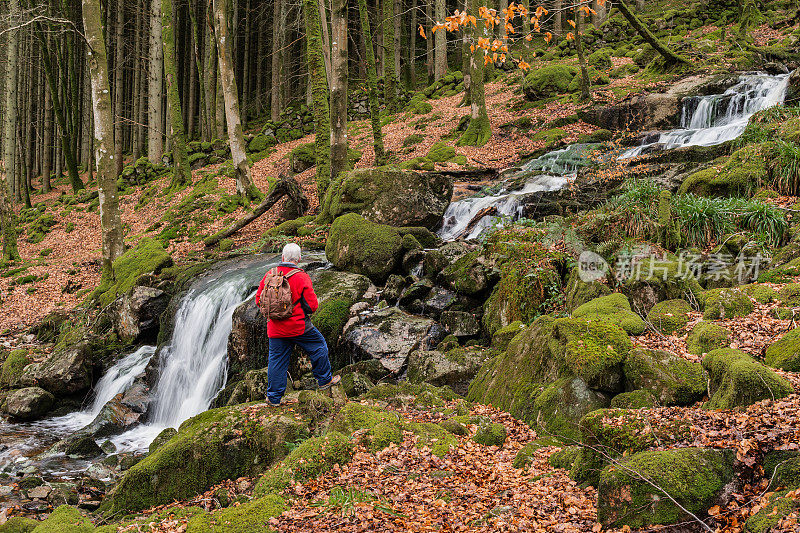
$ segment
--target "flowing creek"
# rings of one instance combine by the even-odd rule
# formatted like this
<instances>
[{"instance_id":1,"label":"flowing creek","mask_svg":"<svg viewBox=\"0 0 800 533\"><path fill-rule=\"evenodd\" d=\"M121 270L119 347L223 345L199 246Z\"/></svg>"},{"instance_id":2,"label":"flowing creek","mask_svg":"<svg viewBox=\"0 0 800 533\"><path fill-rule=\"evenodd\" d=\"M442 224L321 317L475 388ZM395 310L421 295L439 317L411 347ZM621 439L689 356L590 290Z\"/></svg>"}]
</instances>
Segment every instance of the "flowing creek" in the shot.
<instances>
[{"instance_id":1,"label":"flowing creek","mask_svg":"<svg viewBox=\"0 0 800 533\"><path fill-rule=\"evenodd\" d=\"M90 424L100 413L107 402L128 388L145 370L152 357L159 358L159 374L152 390L147 422L109 439L119 451L142 452L164 428L177 427L185 420L208 409L215 396L225 384L227 376L227 346L234 309L251 296L265 270L278 262L275 254L236 260L219 265L195 281L182 299L175 316L174 332L169 341L160 347L144 346L120 358L96 384L91 404L82 410L68 415L29 423L16 423L0 418L0 471L16 476L33 473L52 479L71 479L79 476L93 462L66 457L63 453L47 452L54 443ZM439 236L446 240L478 237L488 228L507 219L520 219L525 196L560 189L573 180L581 167L591 165L590 156L598 144L575 144L545 154L505 173L504 181L477 195L454 202L447 208ZM715 145L741 135L753 113L782 102L788 83L788 75L747 74L740 77L739 82L721 94L686 98L683 103L679 129L651 136L640 146L627 150L620 158L634 157L652 151L695 145ZM4 497L0 489L0 509Z\"/></svg>"},{"instance_id":2,"label":"flowing creek","mask_svg":"<svg viewBox=\"0 0 800 533\"><path fill-rule=\"evenodd\" d=\"M788 85L789 74L770 75L758 74L742 74L736 83L721 94L687 97L682 101L680 128L647 136L641 145L625 150L618 159L627 159L655 151L691 146L711 146L734 139L743 133L751 116L757 112L783 102ZM517 220L521 217L526 196L544 191L554 191L560 189L573 180L579 167L590 165L589 155L596 145L574 144L534 159L507 175L499 189L495 186L480 194L451 203L446 211L439 236L446 240L476 238L489 228L505 219Z\"/></svg>"}]
</instances>

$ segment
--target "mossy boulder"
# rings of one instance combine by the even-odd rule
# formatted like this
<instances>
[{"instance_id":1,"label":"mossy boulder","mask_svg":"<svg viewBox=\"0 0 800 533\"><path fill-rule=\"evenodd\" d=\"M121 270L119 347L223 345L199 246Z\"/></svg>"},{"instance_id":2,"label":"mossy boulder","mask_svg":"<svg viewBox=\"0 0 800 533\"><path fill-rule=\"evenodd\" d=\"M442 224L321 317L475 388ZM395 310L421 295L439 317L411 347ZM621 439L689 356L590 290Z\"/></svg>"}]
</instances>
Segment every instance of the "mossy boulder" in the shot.
<instances>
[{"instance_id":1,"label":"mossy boulder","mask_svg":"<svg viewBox=\"0 0 800 533\"><path fill-rule=\"evenodd\" d=\"M627 333L631 335L639 335L645 332L645 324L641 317L632 311L628 300L622 293L615 293L596 298L576 308L572 313L573 317L599 321L618 325Z\"/></svg>"},{"instance_id":2,"label":"mossy boulder","mask_svg":"<svg viewBox=\"0 0 800 533\"><path fill-rule=\"evenodd\" d=\"M682 299L690 295L697 297L703 292L700 284L691 272L686 272L684 267L680 262L667 259L662 261L645 261L637 265L634 269L635 275L628 278L623 284L622 292L627 295L633 308L640 312L648 312L657 303L665 300Z\"/></svg>"},{"instance_id":3,"label":"mossy boulder","mask_svg":"<svg viewBox=\"0 0 800 533\"><path fill-rule=\"evenodd\" d=\"M740 288L743 292L752 298L752 299L761 304L767 304L778 300L778 292L770 286L762 284L755 283L742 286Z\"/></svg>"},{"instance_id":4,"label":"mossy boulder","mask_svg":"<svg viewBox=\"0 0 800 533\"><path fill-rule=\"evenodd\" d=\"M709 385L710 400L703 406L708 409L732 409L736 407L745 407L761 400L782 398L792 393L794 389L788 381L740 350L727 348L710 351L702 360L702 366L708 373L710 378Z\"/></svg>"},{"instance_id":5,"label":"mossy boulder","mask_svg":"<svg viewBox=\"0 0 800 533\"><path fill-rule=\"evenodd\" d=\"M393 226L420 226L435 230L441 223L443 214L450 202L453 191L453 180L444 174L425 174L417 172L384 168L355 170L343 175L340 179L331 184L322 202L322 213L331 220L347 213L359 213L371 222Z\"/></svg>"},{"instance_id":6,"label":"mossy boulder","mask_svg":"<svg viewBox=\"0 0 800 533\"><path fill-rule=\"evenodd\" d=\"M300 173L316 165L316 158L315 143L305 143L294 148L290 153L290 164L293 172Z\"/></svg>"},{"instance_id":7,"label":"mossy boulder","mask_svg":"<svg viewBox=\"0 0 800 533\"><path fill-rule=\"evenodd\" d=\"M502 351L505 351L512 339L518 335L526 326L520 321L515 321L506 326L495 331L492 336L491 347L497 350Z\"/></svg>"},{"instance_id":8,"label":"mossy boulder","mask_svg":"<svg viewBox=\"0 0 800 533\"><path fill-rule=\"evenodd\" d=\"M435 456L442 457L451 451L451 448L458 447L458 441L452 434L438 424L427 422L412 422L405 425L404 429L413 432L418 438L416 445L419 448L427 447Z\"/></svg>"},{"instance_id":9,"label":"mossy boulder","mask_svg":"<svg viewBox=\"0 0 800 533\"><path fill-rule=\"evenodd\" d=\"M402 237L396 228L367 221L360 215L352 213L338 217L331 226L325 250L327 258L336 268L365 275L377 283L383 283L396 267L402 256Z\"/></svg>"},{"instance_id":10,"label":"mossy boulder","mask_svg":"<svg viewBox=\"0 0 800 533\"><path fill-rule=\"evenodd\" d=\"M23 517L11 516L4 524L0 524L0 533L29 533L35 529L39 525L38 521L29 518Z\"/></svg>"},{"instance_id":11,"label":"mossy boulder","mask_svg":"<svg viewBox=\"0 0 800 533\"><path fill-rule=\"evenodd\" d=\"M355 398L369 391L374 385L374 384L367 375L357 372L341 373L341 386L345 394L349 398Z\"/></svg>"},{"instance_id":12,"label":"mossy boulder","mask_svg":"<svg viewBox=\"0 0 800 533\"><path fill-rule=\"evenodd\" d=\"M568 446L551 454L548 460L549 464L554 468L560 468L570 470L573 466L580 452L581 447L576 445L577 446Z\"/></svg>"},{"instance_id":13,"label":"mossy boulder","mask_svg":"<svg viewBox=\"0 0 800 533\"><path fill-rule=\"evenodd\" d=\"M507 437L507 431L504 425L497 423L487 423L485 424L481 424L472 438L473 441L479 444L487 446L496 446L500 447L504 444Z\"/></svg>"},{"instance_id":14,"label":"mossy boulder","mask_svg":"<svg viewBox=\"0 0 800 533\"><path fill-rule=\"evenodd\" d=\"M368 405L355 402L348 402L337 414L329 428L330 431L336 431L344 434L351 435L356 431L364 429L369 430L373 428L381 422L392 422L398 420L395 416L382 409Z\"/></svg>"},{"instance_id":15,"label":"mossy boulder","mask_svg":"<svg viewBox=\"0 0 800 533\"><path fill-rule=\"evenodd\" d=\"M57 396L64 396L82 393L88 390L92 384L92 346L80 336L82 332L78 331L74 336L68 335L59 342L48 357L43 362L26 365L19 381L27 387L38 386Z\"/></svg>"},{"instance_id":16,"label":"mossy boulder","mask_svg":"<svg viewBox=\"0 0 800 533\"><path fill-rule=\"evenodd\" d=\"M13 387L19 384L24 368L31 363L26 350L19 349L12 351L7 355L0 368L0 388Z\"/></svg>"},{"instance_id":17,"label":"mossy boulder","mask_svg":"<svg viewBox=\"0 0 800 533\"><path fill-rule=\"evenodd\" d=\"M658 400L651 390L641 389L628 392L621 393L613 397L610 404L610 408L621 409L649 409L659 406Z\"/></svg>"},{"instance_id":18,"label":"mossy boulder","mask_svg":"<svg viewBox=\"0 0 800 533\"><path fill-rule=\"evenodd\" d=\"M800 306L800 283L788 283L781 288L778 293L781 303L787 306L796 307Z\"/></svg>"},{"instance_id":19,"label":"mossy boulder","mask_svg":"<svg viewBox=\"0 0 800 533\"><path fill-rule=\"evenodd\" d=\"M775 489L779 488L794 489L800 487L800 457L796 456L785 459L777 464L769 475L765 469L765 474L770 476L771 481L770 488Z\"/></svg>"},{"instance_id":20,"label":"mossy boulder","mask_svg":"<svg viewBox=\"0 0 800 533\"><path fill-rule=\"evenodd\" d=\"M764 362L771 367L793 372L800 372L800 329L796 328L788 332L779 340L768 347L766 351Z\"/></svg>"},{"instance_id":21,"label":"mossy boulder","mask_svg":"<svg viewBox=\"0 0 800 533\"><path fill-rule=\"evenodd\" d=\"M692 311L691 305L684 300L680 299L663 301L655 304L648 314L647 319L651 324L663 334L670 335L677 332L685 327L689 320L689 315Z\"/></svg>"},{"instance_id":22,"label":"mossy boulder","mask_svg":"<svg viewBox=\"0 0 800 533\"><path fill-rule=\"evenodd\" d=\"M532 70L525 78L523 86L523 91L527 99L532 100L537 100L551 97L568 92L569 85L578 72L575 67L564 65L549 65L542 68Z\"/></svg>"},{"instance_id":23,"label":"mossy boulder","mask_svg":"<svg viewBox=\"0 0 800 533\"><path fill-rule=\"evenodd\" d=\"M604 468L600 476L598 490L598 521L606 527L621 527L626 525L635 528L655 524L669 525L687 520L688 516L668 498L667 494L691 513L703 515L720 499L726 487L734 477L734 453L730 450L718 450L699 448L685 448L673 450L641 452L624 459L622 465L610 465ZM658 489L643 479L655 480Z\"/></svg>"},{"instance_id":24,"label":"mossy boulder","mask_svg":"<svg viewBox=\"0 0 800 533\"><path fill-rule=\"evenodd\" d=\"M723 327L709 322L701 321L694 326L686 338L687 350L691 353L697 355L701 355L720 348L727 348L731 342L731 332Z\"/></svg>"},{"instance_id":25,"label":"mossy boulder","mask_svg":"<svg viewBox=\"0 0 800 533\"><path fill-rule=\"evenodd\" d=\"M446 266L438 275L439 281L446 286L458 293L469 296L479 295L487 290L494 280L492 272L480 250L474 250L459 257L453 262Z\"/></svg>"},{"instance_id":26,"label":"mossy boulder","mask_svg":"<svg viewBox=\"0 0 800 533\"><path fill-rule=\"evenodd\" d=\"M271 518L278 516L289 508L287 502L280 496L273 494L264 496L239 505L217 510L211 513L200 513L190 518L185 533L249 533L255 531L272 531L269 522Z\"/></svg>"},{"instance_id":27,"label":"mossy boulder","mask_svg":"<svg viewBox=\"0 0 800 533\"><path fill-rule=\"evenodd\" d=\"M531 406L525 409L526 421L534 427L541 426L547 433L560 439L571 440L577 440L579 436L578 420L590 412L609 406L609 397L603 393L591 390L582 378L560 378L553 383L543 388L535 398Z\"/></svg>"},{"instance_id":28,"label":"mossy boulder","mask_svg":"<svg viewBox=\"0 0 800 533\"><path fill-rule=\"evenodd\" d=\"M298 414L260 404L246 409L231 407L209 410L184 422L175 436L126 472L109 498L104 503L104 507L112 512L135 511L177 500L186 499L202 492L222 480L257 474L274 462L283 458L287 452L286 443L295 441L306 432L306 423Z\"/></svg>"},{"instance_id":29,"label":"mossy boulder","mask_svg":"<svg viewBox=\"0 0 800 533\"><path fill-rule=\"evenodd\" d=\"M407 379L412 383L429 383L435 386L448 386L457 393L462 394L466 393L469 383L479 370L482 363L491 356L491 352L478 348L463 348L459 347L444 352L433 350L418 350L410 353L408 360Z\"/></svg>"},{"instance_id":30,"label":"mossy boulder","mask_svg":"<svg viewBox=\"0 0 800 533\"><path fill-rule=\"evenodd\" d=\"M748 533L770 533L776 531L785 531L787 527L792 527L797 524L798 512L800 508L800 501L786 494L790 491L781 491L769 495L766 505L747 519L744 525L744 531Z\"/></svg>"},{"instance_id":31,"label":"mossy boulder","mask_svg":"<svg viewBox=\"0 0 800 533\"><path fill-rule=\"evenodd\" d=\"M571 311L586 303L599 297L608 295L612 292L611 288L607 285L597 281L587 282L580 279L578 268L576 267L571 272L565 287L565 303L567 311Z\"/></svg>"},{"instance_id":32,"label":"mossy boulder","mask_svg":"<svg viewBox=\"0 0 800 533\"><path fill-rule=\"evenodd\" d=\"M684 180L679 189L679 194L691 193L703 196L725 197L734 196L748 196L757 189L760 184L766 181L767 174L762 145L752 145L737 150L730 157L717 159L710 167L697 171Z\"/></svg>"},{"instance_id":33,"label":"mossy boulder","mask_svg":"<svg viewBox=\"0 0 800 533\"><path fill-rule=\"evenodd\" d=\"M703 399L706 392L707 376L700 363L694 363L663 350L634 349L630 352L622 366L627 390L646 390L652 393L660 404L666 406L678 405L687 406Z\"/></svg>"},{"instance_id":34,"label":"mossy boulder","mask_svg":"<svg viewBox=\"0 0 800 533\"><path fill-rule=\"evenodd\" d=\"M166 251L159 241L149 238L142 238L138 244L113 261L114 281L103 280L100 285L92 294L92 298L96 300L102 308L108 305L118 296L125 293L134 287L141 276L150 273L158 273L163 269L172 265L172 258Z\"/></svg>"},{"instance_id":35,"label":"mossy boulder","mask_svg":"<svg viewBox=\"0 0 800 533\"><path fill-rule=\"evenodd\" d=\"M722 319L746 316L752 312L754 308L754 304L748 295L738 288L723 288L710 290L702 294L701 298L704 303L703 317L705 320Z\"/></svg>"},{"instance_id":36,"label":"mossy boulder","mask_svg":"<svg viewBox=\"0 0 800 533\"><path fill-rule=\"evenodd\" d=\"M96 529L90 519L82 515L77 508L66 505L61 505L50 514L47 519L39 523L32 531L36 533L90 533Z\"/></svg>"}]
</instances>

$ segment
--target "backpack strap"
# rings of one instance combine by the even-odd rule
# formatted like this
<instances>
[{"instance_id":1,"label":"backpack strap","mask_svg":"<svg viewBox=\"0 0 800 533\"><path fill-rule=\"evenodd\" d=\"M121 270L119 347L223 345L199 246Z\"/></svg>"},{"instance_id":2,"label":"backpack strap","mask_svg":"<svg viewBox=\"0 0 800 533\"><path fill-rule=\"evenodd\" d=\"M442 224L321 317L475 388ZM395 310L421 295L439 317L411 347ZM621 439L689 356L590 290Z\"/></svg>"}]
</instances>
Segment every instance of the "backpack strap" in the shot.
<instances>
[{"instance_id":1,"label":"backpack strap","mask_svg":"<svg viewBox=\"0 0 800 533\"><path fill-rule=\"evenodd\" d=\"M295 275L295 274L303 272L303 270L296 268L293 269L285 274L284 273L284 277L288 279L289 278Z\"/></svg>"}]
</instances>

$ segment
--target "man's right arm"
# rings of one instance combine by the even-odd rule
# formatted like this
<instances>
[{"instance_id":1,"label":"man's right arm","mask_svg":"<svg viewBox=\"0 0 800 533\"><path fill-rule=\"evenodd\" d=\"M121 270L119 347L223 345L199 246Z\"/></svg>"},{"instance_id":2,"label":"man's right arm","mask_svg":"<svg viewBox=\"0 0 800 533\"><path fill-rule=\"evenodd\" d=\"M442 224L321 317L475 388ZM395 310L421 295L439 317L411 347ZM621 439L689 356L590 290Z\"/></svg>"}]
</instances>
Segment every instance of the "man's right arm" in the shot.
<instances>
[{"instance_id":1,"label":"man's right arm","mask_svg":"<svg viewBox=\"0 0 800 533\"><path fill-rule=\"evenodd\" d=\"M256 293L256 297L255 302L256 300L256 305L260 305L260 297L264 287L266 275L262 278Z\"/></svg>"}]
</instances>

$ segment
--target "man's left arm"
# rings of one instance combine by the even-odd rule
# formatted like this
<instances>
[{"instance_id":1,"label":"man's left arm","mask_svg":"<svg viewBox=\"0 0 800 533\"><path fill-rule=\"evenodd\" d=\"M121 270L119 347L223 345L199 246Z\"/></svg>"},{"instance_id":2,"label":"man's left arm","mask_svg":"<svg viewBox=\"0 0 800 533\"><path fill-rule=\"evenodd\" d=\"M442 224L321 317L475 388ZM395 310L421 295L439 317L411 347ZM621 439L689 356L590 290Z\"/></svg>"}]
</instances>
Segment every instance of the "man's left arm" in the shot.
<instances>
[{"instance_id":1,"label":"man's left arm","mask_svg":"<svg viewBox=\"0 0 800 533\"><path fill-rule=\"evenodd\" d=\"M318 299L314 291L312 282L310 278L306 275L304 280L305 286L302 294L312 313L316 311L319 305Z\"/></svg>"}]
</instances>

